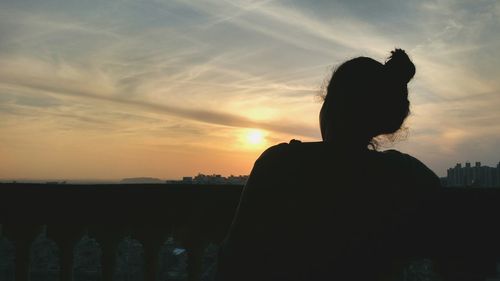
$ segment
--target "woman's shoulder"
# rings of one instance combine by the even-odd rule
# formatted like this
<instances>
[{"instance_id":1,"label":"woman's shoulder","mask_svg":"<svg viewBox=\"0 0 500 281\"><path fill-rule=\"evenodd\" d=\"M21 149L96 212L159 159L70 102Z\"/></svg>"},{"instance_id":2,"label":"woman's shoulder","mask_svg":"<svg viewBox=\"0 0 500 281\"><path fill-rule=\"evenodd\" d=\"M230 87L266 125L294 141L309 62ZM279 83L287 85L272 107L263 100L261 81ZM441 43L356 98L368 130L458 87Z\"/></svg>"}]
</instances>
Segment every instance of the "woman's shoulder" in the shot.
<instances>
[{"instance_id":1,"label":"woman's shoulder","mask_svg":"<svg viewBox=\"0 0 500 281\"><path fill-rule=\"evenodd\" d=\"M420 169L427 170L433 173L425 164L418 159L408 154L398 151L399 150L389 149L391 150L387 150L383 151L377 153L383 155L383 157L389 160L396 161L405 166L408 166L416 169Z\"/></svg>"},{"instance_id":2,"label":"woman's shoulder","mask_svg":"<svg viewBox=\"0 0 500 281\"><path fill-rule=\"evenodd\" d=\"M409 174L413 179L415 183L437 185L441 185L438 176L426 165L418 159L408 154L392 149L387 151L377 152L385 160L392 163L392 165L396 166L400 169L404 170L404 173Z\"/></svg>"},{"instance_id":3,"label":"woman's shoulder","mask_svg":"<svg viewBox=\"0 0 500 281\"><path fill-rule=\"evenodd\" d=\"M274 145L266 149L260 156L257 160L258 162L267 161L274 161L278 159L285 159L291 157L300 155L302 153L310 153L314 150L318 150L322 148L323 142L303 142L299 140L293 139L289 141L291 142L285 143L285 142Z\"/></svg>"}]
</instances>

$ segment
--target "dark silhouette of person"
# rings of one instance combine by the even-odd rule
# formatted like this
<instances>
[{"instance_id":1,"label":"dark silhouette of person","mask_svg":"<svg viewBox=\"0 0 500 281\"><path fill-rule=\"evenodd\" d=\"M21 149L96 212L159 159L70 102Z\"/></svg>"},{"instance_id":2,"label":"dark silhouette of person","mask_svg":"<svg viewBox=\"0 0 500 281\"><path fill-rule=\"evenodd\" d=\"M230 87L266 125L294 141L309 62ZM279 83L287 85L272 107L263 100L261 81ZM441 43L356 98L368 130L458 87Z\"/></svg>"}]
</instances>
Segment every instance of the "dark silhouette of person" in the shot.
<instances>
[{"instance_id":1,"label":"dark silhouette of person","mask_svg":"<svg viewBox=\"0 0 500 281\"><path fill-rule=\"evenodd\" d=\"M410 111L407 84L415 74L415 66L403 50L396 49L384 64L367 57L358 57L342 63L332 75L320 114L321 142L302 142L295 140L268 148L256 161L248 181L244 188L234 220L219 253L216 281L335 280L392 280L411 257L425 257L427 249L432 246L432 231L426 224L427 207L436 195L440 186L438 177L415 157L394 150L378 151L374 137L398 132Z\"/></svg>"}]
</instances>

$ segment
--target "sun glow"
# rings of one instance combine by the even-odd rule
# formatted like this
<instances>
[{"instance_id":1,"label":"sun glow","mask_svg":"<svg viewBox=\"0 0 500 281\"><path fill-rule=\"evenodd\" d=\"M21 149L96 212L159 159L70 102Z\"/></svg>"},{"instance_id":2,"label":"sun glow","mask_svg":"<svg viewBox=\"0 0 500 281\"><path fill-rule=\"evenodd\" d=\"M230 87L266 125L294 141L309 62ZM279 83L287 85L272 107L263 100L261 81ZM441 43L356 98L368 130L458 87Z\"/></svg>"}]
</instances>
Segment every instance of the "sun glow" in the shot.
<instances>
[{"instance_id":1,"label":"sun glow","mask_svg":"<svg viewBox=\"0 0 500 281\"><path fill-rule=\"evenodd\" d=\"M253 129L246 132L246 142L249 146L253 146L253 147L262 145L265 143L265 139L264 132L260 130L256 129Z\"/></svg>"}]
</instances>

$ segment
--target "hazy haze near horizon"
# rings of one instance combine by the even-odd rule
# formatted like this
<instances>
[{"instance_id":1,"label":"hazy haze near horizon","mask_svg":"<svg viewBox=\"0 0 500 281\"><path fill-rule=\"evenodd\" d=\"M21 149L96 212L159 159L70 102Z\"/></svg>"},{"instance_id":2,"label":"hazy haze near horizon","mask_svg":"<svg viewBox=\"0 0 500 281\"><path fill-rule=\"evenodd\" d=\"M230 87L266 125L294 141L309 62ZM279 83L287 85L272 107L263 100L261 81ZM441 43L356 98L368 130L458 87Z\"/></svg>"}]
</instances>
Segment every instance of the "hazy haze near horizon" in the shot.
<instances>
[{"instance_id":1,"label":"hazy haze near horizon","mask_svg":"<svg viewBox=\"0 0 500 281\"><path fill-rule=\"evenodd\" d=\"M407 50L417 67L417 74L409 86L412 109L407 140L397 143L395 148L419 158L439 175L456 162L478 161L491 166L500 161L500 57L497 52L500 46L500 2L496 1L347 1L173 1L17 1L0 2L0 178L70 178L115 179L139 176L174 178L199 173L248 174L255 159L268 146L294 138L309 141L319 140L318 113L321 103L318 96L322 83L333 67L352 57L369 56L382 62L395 46ZM255 129L259 129L258 141L253 139Z\"/></svg>"}]
</instances>

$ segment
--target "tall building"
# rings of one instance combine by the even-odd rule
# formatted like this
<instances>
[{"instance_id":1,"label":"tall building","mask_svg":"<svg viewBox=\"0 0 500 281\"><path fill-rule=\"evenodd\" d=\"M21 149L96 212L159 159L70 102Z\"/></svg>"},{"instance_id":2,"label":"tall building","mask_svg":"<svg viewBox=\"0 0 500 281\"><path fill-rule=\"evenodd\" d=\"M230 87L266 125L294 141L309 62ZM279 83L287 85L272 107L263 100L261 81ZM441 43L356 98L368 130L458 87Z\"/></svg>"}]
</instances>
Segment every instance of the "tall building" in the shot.
<instances>
[{"instance_id":1,"label":"tall building","mask_svg":"<svg viewBox=\"0 0 500 281\"><path fill-rule=\"evenodd\" d=\"M496 179L495 185L498 186L500 186L500 162L499 162L496 167L496 175L495 179Z\"/></svg>"},{"instance_id":2,"label":"tall building","mask_svg":"<svg viewBox=\"0 0 500 281\"><path fill-rule=\"evenodd\" d=\"M468 186L481 187L500 187L500 161L496 167L482 166L480 162L475 162L475 166L471 166L470 162L466 162L463 168L461 163L457 163L455 167L447 169L447 175L446 180L447 186L452 187L464 187Z\"/></svg>"}]
</instances>

